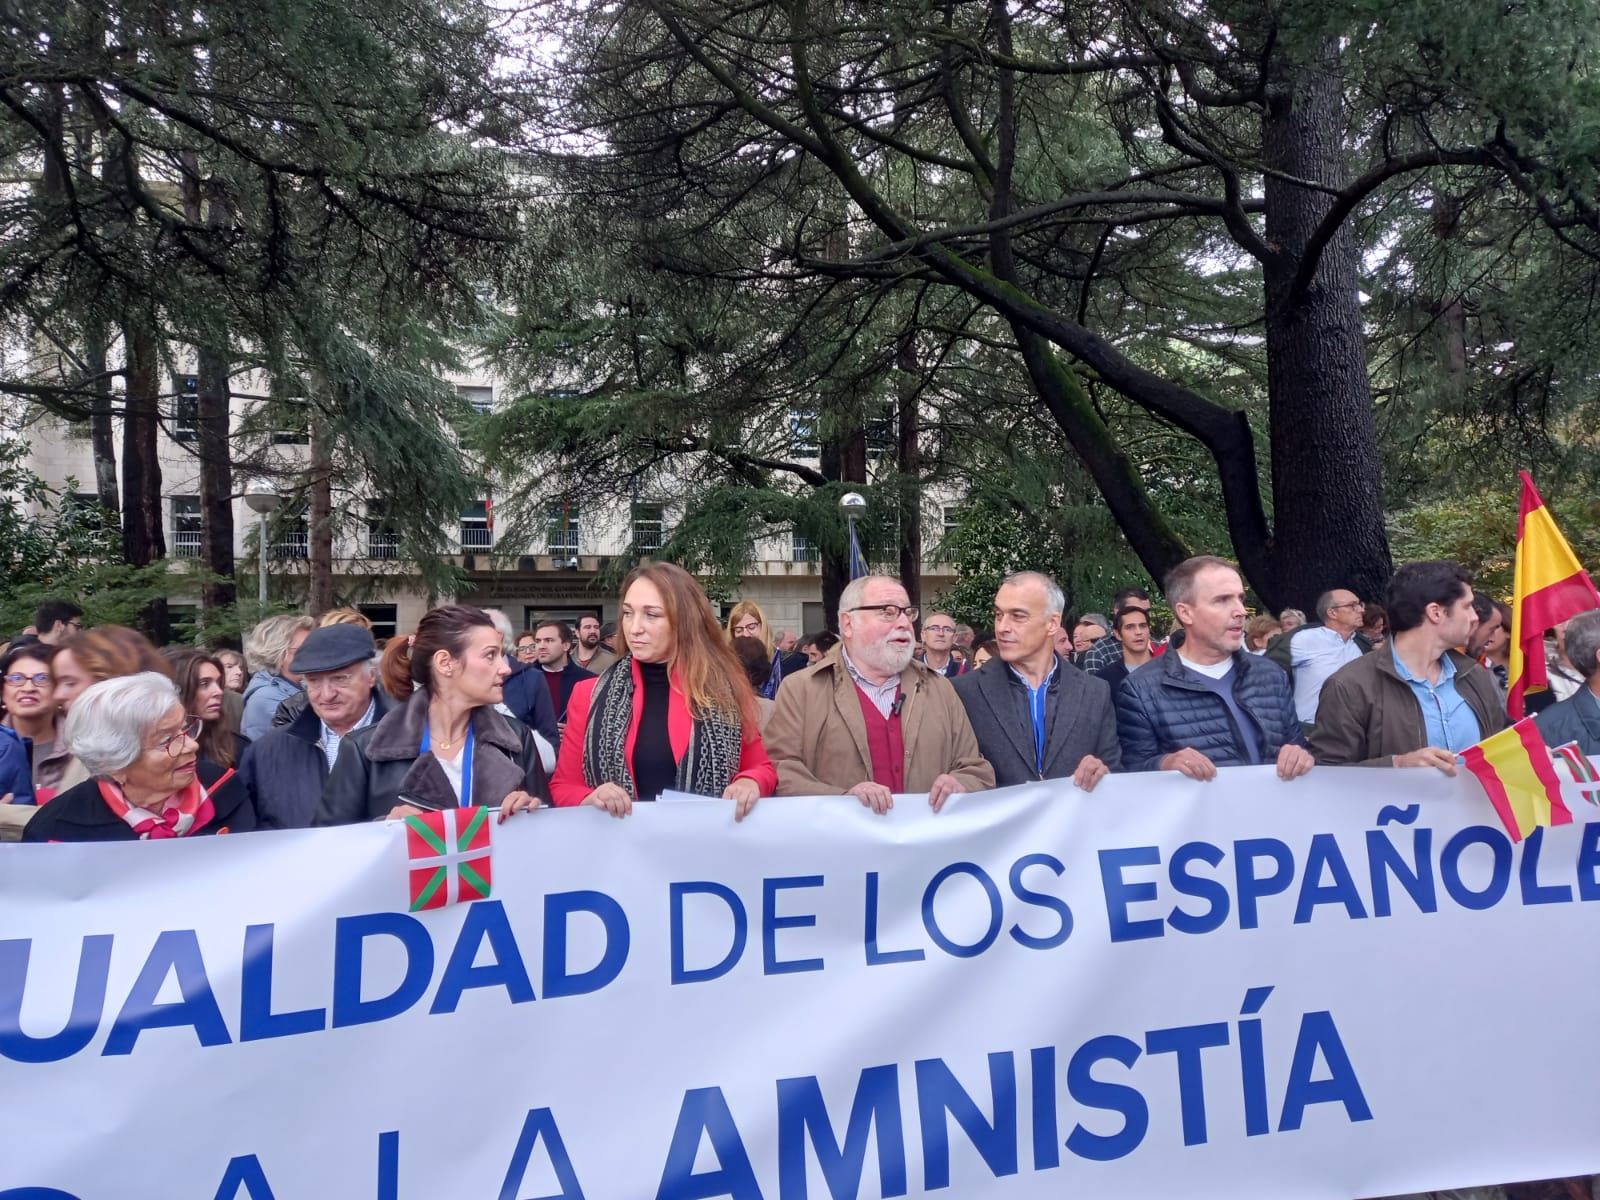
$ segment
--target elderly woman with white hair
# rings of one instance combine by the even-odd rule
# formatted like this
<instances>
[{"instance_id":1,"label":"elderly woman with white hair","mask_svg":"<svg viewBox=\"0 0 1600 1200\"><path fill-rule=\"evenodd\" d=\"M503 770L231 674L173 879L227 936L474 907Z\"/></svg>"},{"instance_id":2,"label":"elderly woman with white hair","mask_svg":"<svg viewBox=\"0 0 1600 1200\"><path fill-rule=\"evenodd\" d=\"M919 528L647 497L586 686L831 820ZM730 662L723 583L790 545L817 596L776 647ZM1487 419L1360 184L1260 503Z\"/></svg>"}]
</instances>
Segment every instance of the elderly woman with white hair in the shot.
<instances>
[{"instance_id":1,"label":"elderly woman with white hair","mask_svg":"<svg viewBox=\"0 0 1600 1200\"><path fill-rule=\"evenodd\" d=\"M153 672L143 672L95 683L74 700L64 731L68 744L91 777L57 796L28 822L21 840L33 842L71 842L157 839L249 831L257 825L247 792L232 771L200 760L197 739L202 723L185 711L173 680Z\"/></svg>"}]
</instances>

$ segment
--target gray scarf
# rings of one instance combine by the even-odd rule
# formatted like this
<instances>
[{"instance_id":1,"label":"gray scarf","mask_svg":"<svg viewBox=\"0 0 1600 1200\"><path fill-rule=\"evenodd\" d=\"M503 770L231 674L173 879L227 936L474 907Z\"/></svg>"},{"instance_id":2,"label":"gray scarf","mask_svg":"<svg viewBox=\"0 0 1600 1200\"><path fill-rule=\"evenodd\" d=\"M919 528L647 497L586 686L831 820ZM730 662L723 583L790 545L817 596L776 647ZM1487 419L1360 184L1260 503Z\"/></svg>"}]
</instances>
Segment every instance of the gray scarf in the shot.
<instances>
[{"instance_id":1,"label":"gray scarf","mask_svg":"<svg viewBox=\"0 0 1600 1200\"><path fill-rule=\"evenodd\" d=\"M603 782L616 783L637 800L632 774L626 760L627 739L634 708L635 683L631 656L624 656L601 677L594 690L584 740L583 770L586 785L592 789ZM676 786L679 791L708 796L721 796L737 772L742 749L742 726L718 714L694 719L686 753L677 765Z\"/></svg>"}]
</instances>

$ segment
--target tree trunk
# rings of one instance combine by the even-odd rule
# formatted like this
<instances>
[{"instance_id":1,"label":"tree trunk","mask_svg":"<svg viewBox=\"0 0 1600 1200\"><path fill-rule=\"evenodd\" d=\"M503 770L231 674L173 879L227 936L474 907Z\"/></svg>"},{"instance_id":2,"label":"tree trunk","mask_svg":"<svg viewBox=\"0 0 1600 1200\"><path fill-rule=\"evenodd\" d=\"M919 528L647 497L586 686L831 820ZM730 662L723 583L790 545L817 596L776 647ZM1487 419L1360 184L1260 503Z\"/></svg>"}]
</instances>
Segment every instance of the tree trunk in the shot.
<instances>
[{"instance_id":1,"label":"tree trunk","mask_svg":"<svg viewBox=\"0 0 1600 1200\"><path fill-rule=\"evenodd\" d=\"M1330 45L1319 60L1274 82L1264 117L1266 240L1276 251L1264 264L1265 306L1274 507L1271 581L1251 580L1272 610L1289 604L1309 610L1320 592L1336 587L1350 588L1365 600L1381 595L1393 568L1383 517L1380 459L1371 402L1364 331L1359 299L1358 250L1348 221L1328 241L1308 286L1297 291L1294 283L1309 243L1333 201L1328 194L1288 180L1307 180L1336 188L1346 182L1342 150L1341 73L1337 53Z\"/></svg>"},{"instance_id":2,"label":"tree trunk","mask_svg":"<svg viewBox=\"0 0 1600 1200\"><path fill-rule=\"evenodd\" d=\"M90 441L95 474L95 489L99 504L109 513L119 512L121 505L119 500L112 388L108 372L109 334L105 325L97 320L91 320L87 325L84 337L84 354L86 370L95 381L94 387L96 395L90 419Z\"/></svg>"},{"instance_id":3,"label":"tree trunk","mask_svg":"<svg viewBox=\"0 0 1600 1200\"><path fill-rule=\"evenodd\" d=\"M899 548L900 576L912 605L921 605L922 538L920 428L918 397L919 393L919 376L914 329L902 337L896 349L897 385L897 465L900 478L899 507L900 544Z\"/></svg>"},{"instance_id":4,"label":"tree trunk","mask_svg":"<svg viewBox=\"0 0 1600 1200\"><path fill-rule=\"evenodd\" d=\"M159 362L158 340L148 314L134 312L125 317L123 329L127 357L126 390L123 423L122 473L123 491L122 520L124 560L133 566L146 566L166 556L161 490L162 478L158 455L159 409ZM165 598L154 600L140 616L151 639L161 646L171 639Z\"/></svg>"},{"instance_id":5,"label":"tree trunk","mask_svg":"<svg viewBox=\"0 0 1600 1200\"><path fill-rule=\"evenodd\" d=\"M196 446L199 463L199 500L201 516L201 547L203 560L214 579L202 587L202 611L231 607L236 600L231 453L230 366L226 331L218 337L204 338L197 343ZM214 230L224 226L229 216L226 203L216 194L211 195L209 217L203 207L203 183L194 154L182 154L184 214L195 225L205 219Z\"/></svg>"},{"instance_id":6,"label":"tree trunk","mask_svg":"<svg viewBox=\"0 0 1600 1200\"><path fill-rule=\"evenodd\" d=\"M314 616L319 616L334 607L332 492L332 457L324 419L313 410L310 421L309 585L307 611Z\"/></svg>"}]
</instances>

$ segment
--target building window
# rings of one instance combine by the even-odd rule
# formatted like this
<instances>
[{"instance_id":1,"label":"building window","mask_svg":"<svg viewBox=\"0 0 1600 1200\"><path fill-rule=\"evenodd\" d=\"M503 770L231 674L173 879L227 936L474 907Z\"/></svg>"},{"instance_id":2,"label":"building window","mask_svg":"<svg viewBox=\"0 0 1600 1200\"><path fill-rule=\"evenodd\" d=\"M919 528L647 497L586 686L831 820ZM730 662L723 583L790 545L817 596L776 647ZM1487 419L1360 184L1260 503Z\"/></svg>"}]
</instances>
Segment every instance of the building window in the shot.
<instances>
[{"instance_id":1,"label":"building window","mask_svg":"<svg viewBox=\"0 0 1600 1200\"><path fill-rule=\"evenodd\" d=\"M898 423L896 406L891 402L868 403L865 424L865 434L868 458L881 458L894 457L898 450Z\"/></svg>"},{"instance_id":2,"label":"building window","mask_svg":"<svg viewBox=\"0 0 1600 1200\"><path fill-rule=\"evenodd\" d=\"M380 643L397 635L398 607L393 604L363 604L356 607L372 624L372 636Z\"/></svg>"},{"instance_id":3,"label":"building window","mask_svg":"<svg viewBox=\"0 0 1600 1200\"><path fill-rule=\"evenodd\" d=\"M172 520L172 551L174 557L187 558L199 558L202 553L202 523L200 502L198 496L173 496L171 500Z\"/></svg>"},{"instance_id":4,"label":"building window","mask_svg":"<svg viewBox=\"0 0 1600 1200\"><path fill-rule=\"evenodd\" d=\"M470 406L473 411L480 415L489 415L493 409L493 387L479 386L468 386L458 385L456 389L457 395Z\"/></svg>"},{"instance_id":5,"label":"building window","mask_svg":"<svg viewBox=\"0 0 1600 1200\"><path fill-rule=\"evenodd\" d=\"M367 558L391 560L399 557L400 543L399 533L388 521L386 509L381 502L368 500L367 505Z\"/></svg>"},{"instance_id":6,"label":"building window","mask_svg":"<svg viewBox=\"0 0 1600 1200\"><path fill-rule=\"evenodd\" d=\"M551 507L547 515L547 552L552 555L577 555L580 551L580 521L579 506L576 501L568 501Z\"/></svg>"},{"instance_id":7,"label":"building window","mask_svg":"<svg viewBox=\"0 0 1600 1200\"><path fill-rule=\"evenodd\" d=\"M820 444L817 430L818 420L816 411L808 409L791 409L789 413L790 445L790 453L797 458L816 458L820 456Z\"/></svg>"},{"instance_id":8,"label":"building window","mask_svg":"<svg viewBox=\"0 0 1600 1200\"><path fill-rule=\"evenodd\" d=\"M309 554L309 527L308 512L304 505L281 507L269 525L271 544L271 557L279 559L306 559Z\"/></svg>"},{"instance_id":9,"label":"building window","mask_svg":"<svg viewBox=\"0 0 1600 1200\"><path fill-rule=\"evenodd\" d=\"M463 553L492 550L493 536L487 501L476 501L462 511L460 527L460 542Z\"/></svg>"},{"instance_id":10,"label":"building window","mask_svg":"<svg viewBox=\"0 0 1600 1200\"><path fill-rule=\"evenodd\" d=\"M942 508L942 537L947 538L951 536L961 523L962 511L959 506L945 504Z\"/></svg>"},{"instance_id":11,"label":"building window","mask_svg":"<svg viewBox=\"0 0 1600 1200\"><path fill-rule=\"evenodd\" d=\"M797 530L792 533L791 562L819 562L819 551L806 535Z\"/></svg>"},{"instance_id":12,"label":"building window","mask_svg":"<svg viewBox=\"0 0 1600 1200\"><path fill-rule=\"evenodd\" d=\"M646 555L658 552L665 541L664 505L659 504L637 503L632 506L631 521L633 547L637 553Z\"/></svg>"},{"instance_id":13,"label":"building window","mask_svg":"<svg viewBox=\"0 0 1600 1200\"><path fill-rule=\"evenodd\" d=\"M308 445L310 438L310 405L304 397L292 396L282 396L271 401L272 444L281 445Z\"/></svg>"},{"instance_id":14,"label":"building window","mask_svg":"<svg viewBox=\"0 0 1600 1200\"><path fill-rule=\"evenodd\" d=\"M177 377L177 390L172 437L178 441L192 441L197 437L199 413L197 376L187 375Z\"/></svg>"}]
</instances>

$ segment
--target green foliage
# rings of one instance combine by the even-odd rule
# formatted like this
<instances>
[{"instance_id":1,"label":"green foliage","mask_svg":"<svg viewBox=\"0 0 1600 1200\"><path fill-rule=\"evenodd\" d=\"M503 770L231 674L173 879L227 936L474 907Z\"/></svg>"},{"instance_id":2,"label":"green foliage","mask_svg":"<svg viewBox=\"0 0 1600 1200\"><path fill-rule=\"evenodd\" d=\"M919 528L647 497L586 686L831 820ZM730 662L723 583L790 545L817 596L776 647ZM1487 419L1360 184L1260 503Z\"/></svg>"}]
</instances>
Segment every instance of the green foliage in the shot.
<instances>
[{"instance_id":1,"label":"green foliage","mask_svg":"<svg viewBox=\"0 0 1600 1200\"><path fill-rule=\"evenodd\" d=\"M1476 585L1497 598L1510 602L1513 594L1516 535L1519 509L1520 483L1415 505L1393 515L1389 526L1400 561L1447 559L1461 563L1474 573ZM1593 575L1600 567L1600 501L1589 495L1540 490L1557 524L1579 560Z\"/></svg>"}]
</instances>

